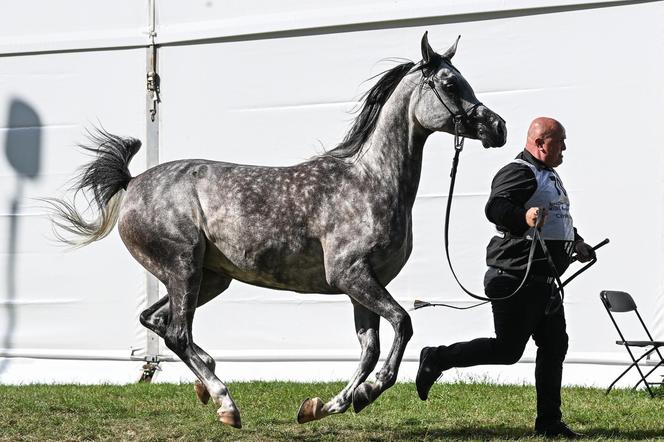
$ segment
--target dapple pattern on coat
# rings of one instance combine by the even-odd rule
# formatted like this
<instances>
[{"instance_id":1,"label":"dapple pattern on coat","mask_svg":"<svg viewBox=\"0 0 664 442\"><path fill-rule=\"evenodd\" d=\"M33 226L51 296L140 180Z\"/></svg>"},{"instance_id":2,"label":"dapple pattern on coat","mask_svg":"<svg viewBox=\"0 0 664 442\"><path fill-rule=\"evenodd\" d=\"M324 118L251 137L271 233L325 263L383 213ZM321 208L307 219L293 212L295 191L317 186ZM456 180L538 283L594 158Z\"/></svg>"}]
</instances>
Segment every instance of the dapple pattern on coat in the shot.
<instances>
[{"instance_id":1,"label":"dapple pattern on coat","mask_svg":"<svg viewBox=\"0 0 664 442\"><path fill-rule=\"evenodd\" d=\"M404 63L386 72L364 98L363 106L347 136L337 148L292 167L266 167L201 160L182 160L158 165L132 179L126 166L141 143L136 140L98 132L94 141L98 159L87 165L78 188L92 191L101 216L93 222L85 222L71 203L51 199L59 217L56 224L78 235L83 244L102 238L117 221L121 238L134 258L165 285L168 294L140 315L141 323L158 334L198 377L194 388L202 402L215 401L221 422L240 428L240 413L225 385L215 374L215 360L193 342L192 325L195 309L223 292L233 279L264 287L306 293L347 294L353 303L356 332L361 348L359 367L343 390L325 404L319 398L305 399L297 415L301 423L346 411L352 405L357 413L396 382L400 362L412 333L411 318L384 288L406 264L412 249L412 208L419 184L424 143L433 131L455 132L449 109L474 109L461 126L462 136L480 139L485 147L504 145L506 136L505 121L478 101L468 83L451 63L458 41L441 56L430 47L426 32L422 40L422 62ZM366 380L379 360L379 317L385 318L395 330L395 337L385 362L372 383ZM443 106L430 87L436 87L447 103Z\"/></svg>"}]
</instances>

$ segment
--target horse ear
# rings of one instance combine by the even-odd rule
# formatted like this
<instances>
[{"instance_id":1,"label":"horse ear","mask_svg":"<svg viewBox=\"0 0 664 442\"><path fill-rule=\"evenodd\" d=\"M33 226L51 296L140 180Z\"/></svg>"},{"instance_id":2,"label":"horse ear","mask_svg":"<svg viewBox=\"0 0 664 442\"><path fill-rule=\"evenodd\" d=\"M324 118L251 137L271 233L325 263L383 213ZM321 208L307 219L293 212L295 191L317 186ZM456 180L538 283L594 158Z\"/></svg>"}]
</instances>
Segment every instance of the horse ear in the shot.
<instances>
[{"instance_id":1,"label":"horse ear","mask_svg":"<svg viewBox=\"0 0 664 442\"><path fill-rule=\"evenodd\" d=\"M450 61L455 54L459 40L462 36L460 34L457 39L453 45L443 54L443 57L449 59Z\"/></svg>"},{"instance_id":2,"label":"horse ear","mask_svg":"<svg viewBox=\"0 0 664 442\"><path fill-rule=\"evenodd\" d=\"M424 63L425 64L429 63L433 58L437 54L431 47L428 41L428 31L425 32L422 38L421 45L422 58Z\"/></svg>"}]
</instances>

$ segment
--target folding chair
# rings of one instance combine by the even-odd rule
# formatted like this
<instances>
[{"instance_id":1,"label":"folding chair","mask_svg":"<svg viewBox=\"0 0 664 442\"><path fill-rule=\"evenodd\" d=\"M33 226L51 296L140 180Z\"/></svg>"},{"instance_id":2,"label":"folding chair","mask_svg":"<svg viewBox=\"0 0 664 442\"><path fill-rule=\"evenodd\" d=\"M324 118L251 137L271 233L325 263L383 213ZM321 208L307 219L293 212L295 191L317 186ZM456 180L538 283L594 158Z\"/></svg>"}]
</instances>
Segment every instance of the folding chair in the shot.
<instances>
[{"instance_id":1,"label":"folding chair","mask_svg":"<svg viewBox=\"0 0 664 442\"><path fill-rule=\"evenodd\" d=\"M617 377L609 387L605 393L608 394L616 383L628 372L633 368L637 369L642 379L632 388L635 389L643 382L651 397L655 396L650 386L657 385L662 385L662 382L652 382L647 380L648 376L658 368L664 364L664 359L658 348L664 346L664 341L654 341L639 312L633 299L628 293L619 291L601 291L600 297L621 339L615 343L625 347L633 362L626 370ZM631 312L632 310L636 314L649 340L630 341L626 340L615 319L613 313ZM644 375L642 368L639 364L643 359L655 353L659 356L659 362ZM646 350L640 357L635 358L632 347L638 347Z\"/></svg>"}]
</instances>

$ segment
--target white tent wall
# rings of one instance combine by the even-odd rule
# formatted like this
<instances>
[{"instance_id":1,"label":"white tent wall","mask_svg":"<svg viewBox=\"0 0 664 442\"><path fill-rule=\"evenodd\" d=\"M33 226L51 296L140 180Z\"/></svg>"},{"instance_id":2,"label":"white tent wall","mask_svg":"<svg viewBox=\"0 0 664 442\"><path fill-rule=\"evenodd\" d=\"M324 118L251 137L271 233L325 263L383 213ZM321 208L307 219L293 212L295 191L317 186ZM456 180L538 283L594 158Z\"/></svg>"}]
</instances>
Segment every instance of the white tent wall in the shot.
<instances>
[{"instance_id":1,"label":"white tent wall","mask_svg":"<svg viewBox=\"0 0 664 442\"><path fill-rule=\"evenodd\" d=\"M132 39L145 41L146 26L138 24L146 18L146 6L134 9L131 1L96 7L85 1L69 1L67 10L62 10L62 4L39 2L17 2L11 5L11 13L0 14L0 128L2 151L0 158L0 346L0 354L13 357L0 359L0 382L72 381L83 382L122 381L138 377L136 362L124 374L102 366L107 362L85 363L90 360L129 359L131 347L145 346L145 332L137 320L137 310L145 301L145 272L134 263L115 231L104 241L76 251L67 251L53 241L50 223L36 198L64 195L76 169L88 159L75 145L85 141L84 130L102 123L110 131L143 137L145 122L145 48L122 48L99 50L104 32L114 37L102 43L105 48L118 43L118 36L126 34L125 43ZM140 152L134 160L132 170L136 175L145 169L145 152ZM132 22L134 31L122 30ZM112 13L121 8L124 14Z\"/></svg>"},{"instance_id":2,"label":"white tent wall","mask_svg":"<svg viewBox=\"0 0 664 442\"><path fill-rule=\"evenodd\" d=\"M613 332L597 296L600 289L619 288L632 291L655 324L661 286L657 263L661 261L660 227L632 232L632 214L645 200L627 195L650 193L646 199L661 200L659 153L652 143L655 133L632 132L644 119L661 112L661 89L655 85L663 66L634 45L637 40L658 54L662 4L554 6L543 9L483 12L495 4L478 1L453 14L429 18L442 10L433 8L417 16L405 11L389 17L366 3L347 10L343 4L332 7L293 5L291 10L272 11L260 2L250 11L210 9L192 19L178 4L165 2L159 8L160 73L169 84L162 89L161 125L161 160L189 157L219 158L231 162L288 165L335 145L344 135L361 92L372 84L360 82L392 65L379 61L392 57L419 58L419 38L428 28L433 45L445 50L457 34L464 34L455 62L474 87L480 99L507 118L510 136L506 149L485 152L476 142L469 142L464 155L453 222L453 254L463 279L480 292L484 247L492 232L482 213L492 175L521 149L527 125L534 115L553 115L565 122L571 142L566 164L561 169L573 198L577 223L591 243L612 236L612 246L601 251L601 264L568 289L568 319L571 341L569 360L584 364L567 370L569 383L598 382L597 365L625 362L623 351L608 338ZM251 378L257 368L267 377L346 377L352 367L333 362L353 360L358 353L349 301L344 297L327 297L267 291L233 282L228 291L199 311L195 328L197 342L224 361L219 371L229 377ZM388 289L405 306L418 297L465 305L471 302L455 285L442 259L442 214L447 191L451 136L436 134L427 143L419 197L415 207L415 246L410 262ZM415 333L405 360L415 362L420 347L492 334L492 321L487 307L469 312L428 310L413 313ZM499 368L460 371L508 380L530 380L531 365L522 370ZM633 252L635 241L650 245L639 267L640 279L631 272L621 273L623 257ZM640 157L624 158L622 145L652 146L652 172L645 172ZM618 194L632 208L606 211ZM299 360L323 360L311 375ZM390 326L384 322L382 337L384 352L391 341ZM636 83L616 66L624 64L640 77ZM616 125L617 109L637 105L641 112L621 112ZM624 26L625 15L636 18L639 29ZM414 364L406 364L401 377L413 376ZM534 347L529 347L523 361L534 360ZM365 11L361 19L348 12ZM601 152L603 166L595 166ZM408 16L404 23L392 19ZM612 179L617 173L627 179Z\"/></svg>"},{"instance_id":3,"label":"white tent wall","mask_svg":"<svg viewBox=\"0 0 664 442\"><path fill-rule=\"evenodd\" d=\"M485 104L508 120L508 143L503 149L483 150L478 142L468 140L462 158L451 228L453 260L463 281L480 293L484 264L484 248L493 232L483 213L492 175L522 148L528 123L537 115L557 116L567 127L568 153L560 172L571 195L576 226L591 244L609 236L613 242L599 253L599 264L567 288L566 310L570 345L565 383L606 386L626 361L624 351L613 343L615 333L598 298L602 288L631 291L657 336L664 337L662 288L662 153L655 140L663 115L664 2L513 1L402 2L227 2L158 0L156 36L162 101L158 112L160 162L190 157L256 164L288 166L338 144L349 126L361 93L374 83L369 78L394 65L384 60L395 56L419 60L419 39L427 29L433 46L442 51L462 34L455 62ZM0 91L8 104L15 95L34 102L42 119L42 173L26 185L26 196L58 195L74 168L85 160L71 146L81 139L82 128L99 120L113 132L141 137L145 130L145 62L149 15L146 4L127 1L127 13L116 2L106 11L90 11L89 21L54 28L10 26L0 36L4 86ZM39 349L66 358L76 352L128 359L132 348L144 355L145 336L136 319L145 302L145 275L124 249L116 233L104 241L75 252L63 253L45 240L49 225L41 212L24 210L17 239L18 253L3 255L15 261L17 294L8 294L0 324L13 313L18 319L7 353ZM218 371L222 379L347 379L359 355L349 300L344 296L305 295L266 290L234 282L224 294L198 311L193 331L198 344L220 360ZM442 223L453 141L449 134L433 134L426 145L419 196L414 207L414 249L409 263L387 289L407 308L417 298L464 306L473 303L455 285L443 258ZM491 335L493 331L489 306L467 311L427 309L412 313L415 335L409 345L400 378L413 379L420 347ZM136 378L140 362L90 362L77 372L61 372L84 363L12 357L0 373L2 383L43 380L130 381ZM520 364L512 367L485 367L456 371L450 378L473 376L505 382L531 382L535 347L529 346ZM7 161L0 163L2 205L10 208L16 176ZM164 362L156 380L192 380L192 376L180 362ZM386 354L393 336L388 323L382 322L382 350ZM144 170L145 156L132 161L134 173ZM10 217L3 216L0 236L10 231ZM60 304L34 306L33 299ZM161 342L162 357L173 358ZM34 87L37 74L45 86ZM30 18L27 11L17 21Z\"/></svg>"}]
</instances>

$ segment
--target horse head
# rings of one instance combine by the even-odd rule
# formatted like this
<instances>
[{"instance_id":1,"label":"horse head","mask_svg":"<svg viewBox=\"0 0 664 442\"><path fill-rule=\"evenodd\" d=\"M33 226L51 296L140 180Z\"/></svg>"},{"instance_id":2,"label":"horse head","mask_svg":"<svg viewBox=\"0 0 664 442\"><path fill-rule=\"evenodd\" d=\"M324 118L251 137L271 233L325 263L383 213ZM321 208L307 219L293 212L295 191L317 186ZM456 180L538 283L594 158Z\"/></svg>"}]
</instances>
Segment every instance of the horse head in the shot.
<instances>
[{"instance_id":1,"label":"horse head","mask_svg":"<svg viewBox=\"0 0 664 442\"><path fill-rule=\"evenodd\" d=\"M451 61L456 51L459 39L443 54L439 54L432 49L428 41L427 31L421 41L422 59L418 67L422 74L421 83L416 93L414 106L411 108L415 118L421 126L430 131L441 131L466 137L480 140L485 148L503 146L506 141L506 127L505 122L502 118L479 101L470 85Z\"/></svg>"}]
</instances>

